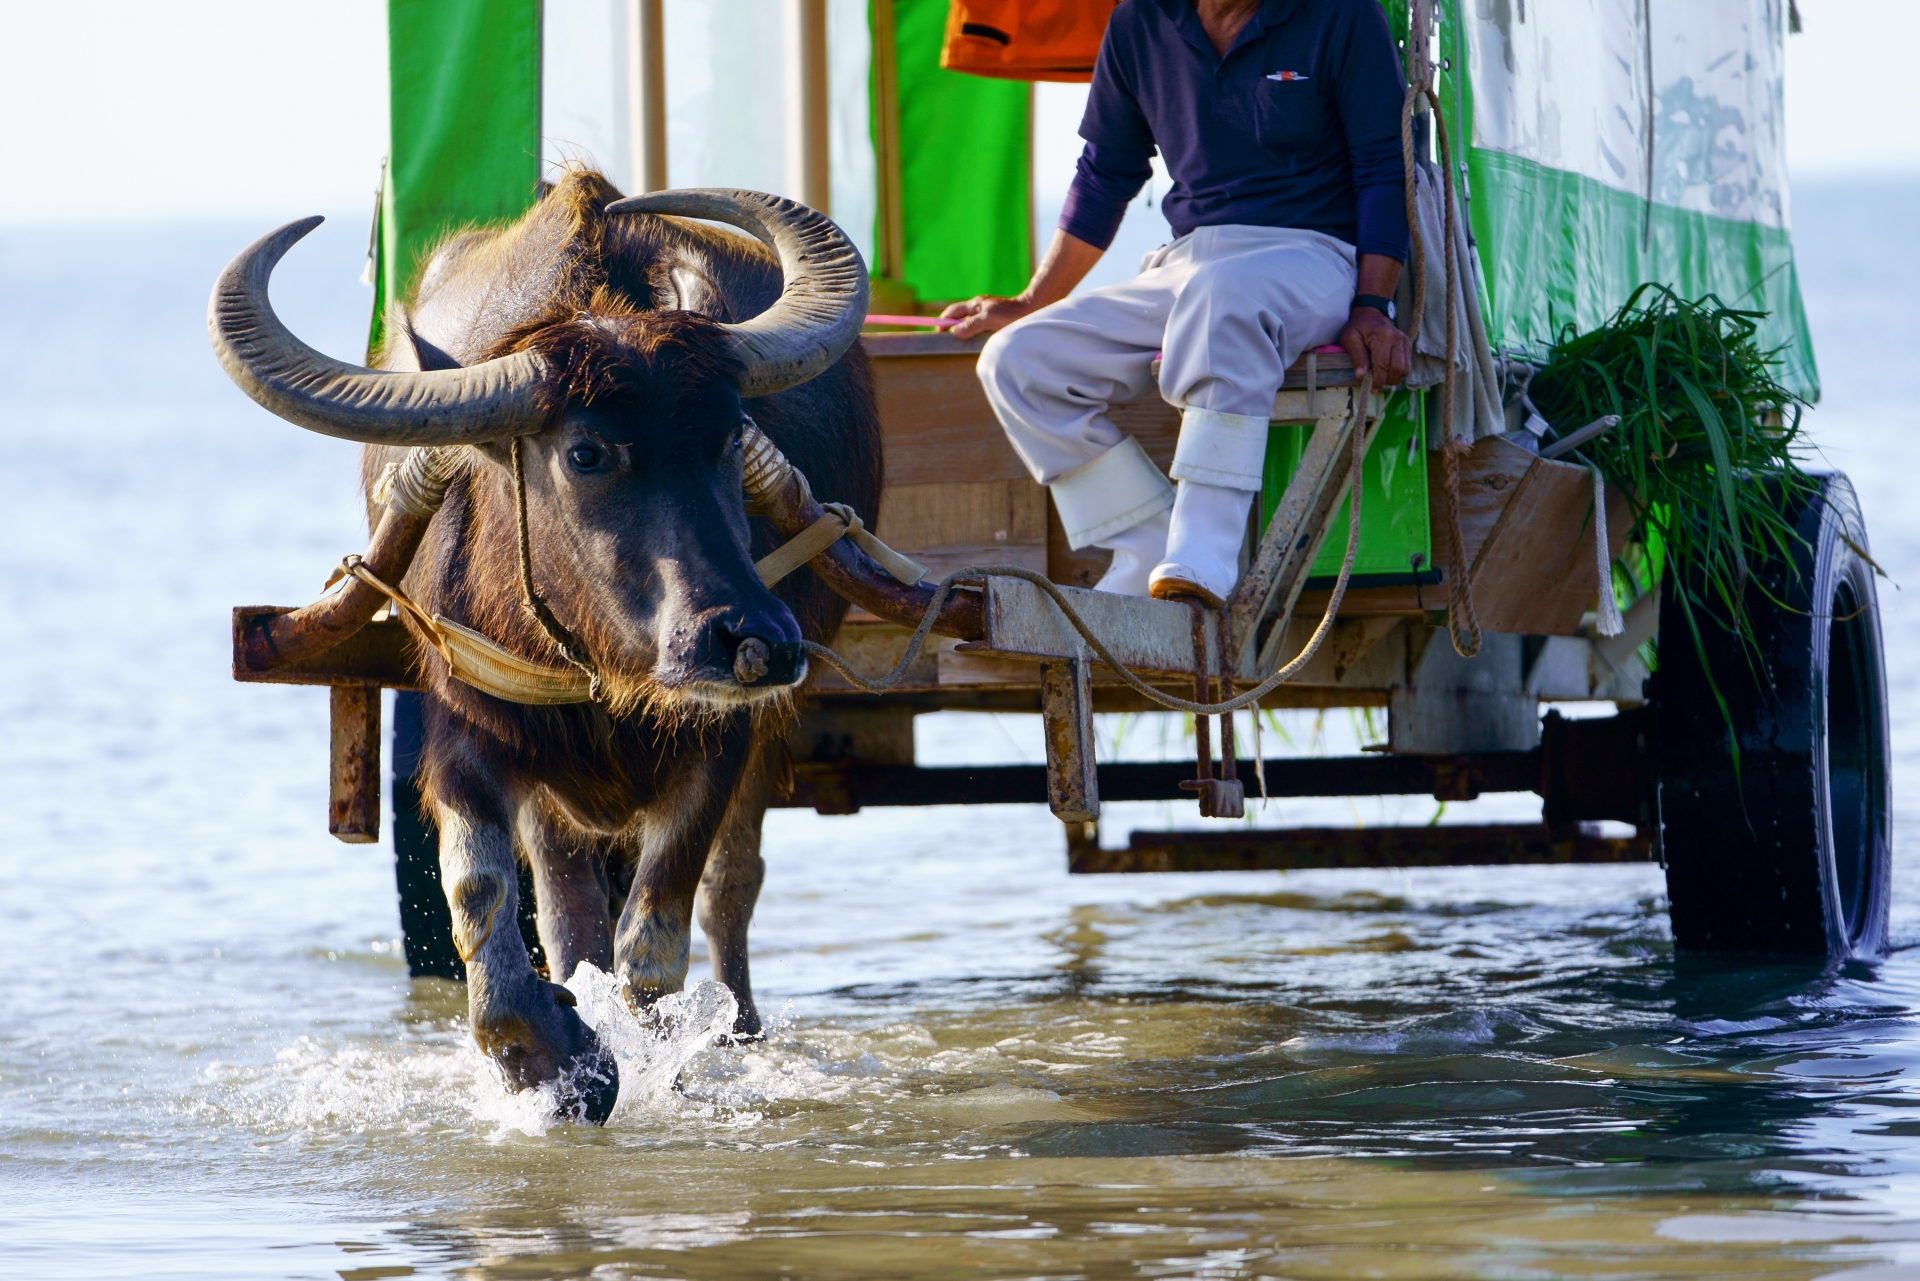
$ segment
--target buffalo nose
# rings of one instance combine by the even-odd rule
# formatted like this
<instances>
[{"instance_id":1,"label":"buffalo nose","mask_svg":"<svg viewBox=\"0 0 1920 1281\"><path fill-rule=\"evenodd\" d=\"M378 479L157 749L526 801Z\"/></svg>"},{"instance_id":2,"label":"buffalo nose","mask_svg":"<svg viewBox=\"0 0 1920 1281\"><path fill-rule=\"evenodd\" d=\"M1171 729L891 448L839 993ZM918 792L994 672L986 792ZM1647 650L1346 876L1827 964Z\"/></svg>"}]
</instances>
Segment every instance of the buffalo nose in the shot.
<instances>
[{"instance_id":1,"label":"buffalo nose","mask_svg":"<svg viewBox=\"0 0 1920 1281\"><path fill-rule=\"evenodd\" d=\"M768 672L772 653L766 642L756 637L748 637L740 643L736 652L733 667L735 677L741 684L750 685L758 683Z\"/></svg>"},{"instance_id":2,"label":"buffalo nose","mask_svg":"<svg viewBox=\"0 0 1920 1281\"><path fill-rule=\"evenodd\" d=\"M750 635L741 638L735 646L732 669L736 681L743 686L776 687L791 685L803 678L806 672L806 661L800 645L794 641L779 641Z\"/></svg>"}]
</instances>

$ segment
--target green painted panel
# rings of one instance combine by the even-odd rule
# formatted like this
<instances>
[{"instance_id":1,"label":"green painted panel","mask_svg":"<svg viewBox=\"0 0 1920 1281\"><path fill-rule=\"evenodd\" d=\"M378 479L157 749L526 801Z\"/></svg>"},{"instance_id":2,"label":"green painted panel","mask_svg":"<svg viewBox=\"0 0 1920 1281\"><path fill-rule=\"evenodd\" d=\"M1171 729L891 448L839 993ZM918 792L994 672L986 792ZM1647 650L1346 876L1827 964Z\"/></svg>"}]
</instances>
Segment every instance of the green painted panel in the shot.
<instances>
[{"instance_id":1,"label":"green painted panel","mask_svg":"<svg viewBox=\"0 0 1920 1281\"><path fill-rule=\"evenodd\" d=\"M1769 312L1760 334L1763 345L1782 349L1784 385L1810 398L1818 395L1818 378L1788 232L1655 204L1651 208L1651 242L1646 241L1648 206L1644 200L1585 177L1476 147L1470 151L1471 215L1486 277L1486 309L1490 340L1497 346L1527 346L1551 340L1567 322L1584 331L1609 318L1640 283L1651 278L1671 284L1683 297L1694 298L1712 292L1731 305Z\"/></svg>"},{"instance_id":2,"label":"green painted panel","mask_svg":"<svg viewBox=\"0 0 1920 1281\"><path fill-rule=\"evenodd\" d=\"M949 0L894 0L899 101L904 248L903 278L923 301L964 299L980 293L1011 295L1026 287L1033 269L1030 191L1030 86L1023 82L984 78L948 71L938 66Z\"/></svg>"},{"instance_id":3,"label":"green painted panel","mask_svg":"<svg viewBox=\"0 0 1920 1281\"><path fill-rule=\"evenodd\" d=\"M1678 208L1609 186L1587 176L1466 143L1473 137L1474 103L1471 76L1442 72L1438 94L1456 155L1465 150L1467 212L1485 276L1484 317L1495 348L1524 349L1551 342L1568 322L1584 332L1607 320L1644 281L1664 282L1689 299L1716 292L1727 304L1768 312L1759 334L1763 344L1781 351L1783 384L1811 400L1819 397L1818 373L1794 263L1790 231ZM1468 66L1468 43L1455 5L1446 7L1438 40L1455 68Z\"/></svg>"},{"instance_id":4,"label":"green painted panel","mask_svg":"<svg viewBox=\"0 0 1920 1281\"><path fill-rule=\"evenodd\" d=\"M377 233L376 296L370 347L378 347L386 299L404 297L431 246L449 231L465 225L504 222L526 211L537 197L540 172L540 54L541 8L539 0L388 0L390 143Z\"/></svg>"},{"instance_id":5,"label":"green painted panel","mask_svg":"<svg viewBox=\"0 0 1920 1281\"><path fill-rule=\"evenodd\" d=\"M1353 570L1354 575L1408 574L1415 569L1415 555L1421 568L1431 568L1432 556L1428 515L1427 456L1424 447L1423 398L1403 391L1393 394L1384 419L1363 462L1361 538ZM1313 424L1290 424L1270 426L1261 503L1261 527L1265 528L1298 464ZM1310 573L1315 578L1338 575L1349 532L1345 501Z\"/></svg>"}]
</instances>

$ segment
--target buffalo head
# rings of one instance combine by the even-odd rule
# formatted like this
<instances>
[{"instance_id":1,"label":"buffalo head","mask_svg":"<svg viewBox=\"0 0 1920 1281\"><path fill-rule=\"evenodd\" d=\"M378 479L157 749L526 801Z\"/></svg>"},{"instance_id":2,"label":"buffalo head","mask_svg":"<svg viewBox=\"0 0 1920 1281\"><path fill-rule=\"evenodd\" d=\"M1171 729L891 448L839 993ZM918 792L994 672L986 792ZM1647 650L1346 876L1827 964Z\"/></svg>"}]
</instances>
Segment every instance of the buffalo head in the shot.
<instances>
[{"instance_id":1,"label":"buffalo head","mask_svg":"<svg viewBox=\"0 0 1920 1281\"><path fill-rule=\"evenodd\" d=\"M492 342L487 358L410 370L371 369L334 360L305 345L276 319L266 296L273 265L319 218L288 224L247 248L223 273L214 291L209 320L216 352L233 381L270 411L310 430L377 446L459 448L481 521L512 521L516 499L511 462L519 453L533 578L556 619L580 641L617 705L649 698L693 704L733 704L765 698L805 677L799 627L789 609L762 585L751 561L742 491L743 440L753 427L742 402L800 384L829 368L854 342L866 310L868 276L857 250L825 216L779 197L736 191L680 191L614 202L606 214L674 214L734 223L768 244L780 261L784 285L778 301L749 320L729 324L691 311L639 311L602 289L564 314L547 313ZM501 600L518 601L517 558L494 557L489 570ZM518 549L512 524L489 543Z\"/></svg>"}]
</instances>

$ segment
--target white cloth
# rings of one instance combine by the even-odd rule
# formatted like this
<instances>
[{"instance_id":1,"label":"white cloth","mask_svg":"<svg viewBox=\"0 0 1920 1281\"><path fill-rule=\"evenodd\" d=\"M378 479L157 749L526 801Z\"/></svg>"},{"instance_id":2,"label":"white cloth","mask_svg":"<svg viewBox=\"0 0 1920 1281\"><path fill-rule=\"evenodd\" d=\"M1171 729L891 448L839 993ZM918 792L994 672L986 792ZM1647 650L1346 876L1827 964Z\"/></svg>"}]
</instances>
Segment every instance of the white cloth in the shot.
<instances>
[{"instance_id":1,"label":"white cloth","mask_svg":"<svg viewBox=\"0 0 1920 1281\"><path fill-rule=\"evenodd\" d=\"M1284 228L1221 226L1201 228L1148 255L1133 280L1091 290L1040 310L993 335L981 355L978 375L1014 449L1037 480L1049 485L1113 449L1123 438L1106 414L1110 404L1137 400L1155 392L1151 360L1163 352L1158 392L1185 414L1173 475L1246 491L1259 489L1268 417L1286 370L1306 349L1333 341L1348 318L1357 278L1354 247L1322 233ZM1090 529L1125 514L1117 507L1104 519L1088 504L1081 517Z\"/></svg>"}]
</instances>

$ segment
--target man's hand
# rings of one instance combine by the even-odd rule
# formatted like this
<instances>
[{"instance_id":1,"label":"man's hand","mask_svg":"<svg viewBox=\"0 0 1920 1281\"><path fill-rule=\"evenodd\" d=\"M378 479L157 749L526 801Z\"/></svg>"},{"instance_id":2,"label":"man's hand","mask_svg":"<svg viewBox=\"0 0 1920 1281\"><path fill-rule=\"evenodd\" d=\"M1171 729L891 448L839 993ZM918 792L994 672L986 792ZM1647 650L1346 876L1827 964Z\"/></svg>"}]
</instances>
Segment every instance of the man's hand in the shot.
<instances>
[{"instance_id":1,"label":"man's hand","mask_svg":"<svg viewBox=\"0 0 1920 1281\"><path fill-rule=\"evenodd\" d=\"M1362 376L1372 369L1375 386L1394 386L1406 379L1411 367L1411 345L1409 339L1382 313L1371 307L1354 307L1338 340L1350 357L1356 377Z\"/></svg>"},{"instance_id":2,"label":"man's hand","mask_svg":"<svg viewBox=\"0 0 1920 1281\"><path fill-rule=\"evenodd\" d=\"M950 305L941 312L941 319L951 319L960 321L946 331L955 339L966 339L1001 329L1035 310L1034 304L1024 299L983 295Z\"/></svg>"},{"instance_id":3,"label":"man's hand","mask_svg":"<svg viewBox=\"0 0 1920 1281\"><path fill-rule=\"evenodd\" d=\"M1104 251L1063 231L1058 230L1030 284L1019 296L1011 298L984 295L946 307L940 317L961 321L946 332L957 339L966 339L1001 329L1039 309L1067 297L1101 257Z\"/></svg>"}]
</instances>

